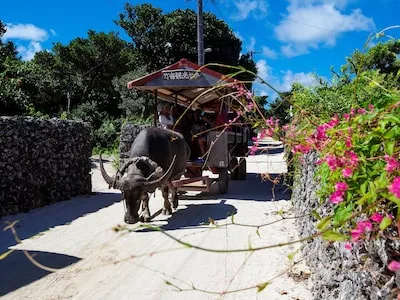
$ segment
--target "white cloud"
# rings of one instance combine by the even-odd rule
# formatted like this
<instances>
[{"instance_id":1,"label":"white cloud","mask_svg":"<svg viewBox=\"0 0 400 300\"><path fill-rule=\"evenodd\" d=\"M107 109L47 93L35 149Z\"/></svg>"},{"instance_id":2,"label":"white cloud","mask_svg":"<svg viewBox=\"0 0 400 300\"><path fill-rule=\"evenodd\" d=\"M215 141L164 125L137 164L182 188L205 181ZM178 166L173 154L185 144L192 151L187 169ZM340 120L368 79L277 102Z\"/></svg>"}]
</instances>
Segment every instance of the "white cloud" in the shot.
<instances>
[{"instance_id":1,"label":"white cloud","mask_svg":"<svg viewBox=\"0 0 400 300\"><path fill-rule=\"evenodd\" d=\"M262 54L266 57L271 59L275 59L277 56L277 52L272 49L266 46L262 47Z\"/></svg>"},{"instance_id":2,"label":"white cloud","mask_svg":"<svg viewBox=\"0 0 400 300\"><path fill-rule=\"evenodd\" d=\"M263 80L268 81L271 75L271 71L272 71L271 67L267 64L266 60L262 59L258 61L257 61L256 65L258 72L258 76L262 78Z\"/></svg>"},{"instance_id":3,"label":"white cloud","mask_svg":"<svg viewBox=\"0 0 400 300\"><path fill-rule=\"evenodd\" d=\"M247 46L247 50L250 51L254 51L255 46L256 42L256 40L253 36L252 38L251 36L249 44Z\"/></svg>"},{"instance_id":4,"label":"white cloud","mask_svg":"<svg viewBox=\"0 0 400 300\"><path fill-rule=\"evenodd\" d=\"M281 47L281 52L287 57L293 57L308 53L309 53L308 47L305 45L300 44L296 44L290 43L292 44L287 44Z\"/></svg>"},{"instance_id":5,"label":"white cloud","mask_svg":"<svg viewBox=\"0 0 400 300\"><path fill-rule=\"evenodd\" d=\"M14 39L17 46L17 50L19 54L23 60L31 60L34 56L36 52L43 50L41 42L47 41L50 35L54 36L57 33L52 29L50 29L49 32L32 24L12 24L10 23L6 24L7 30L2 39L7 40Z\"/></svg>"},{"instance_id":6,"label":"white cloud","mask_svg":"<svg viewBox=\"0 0 400 300\"><path fill-rule=\"evenodd\" d=\"M18 46L17 49L18 52L21 56L22 60L32 60L36 52L38 52L42 50L42 47L40 43L36 41L31 41L27 47L22 46Z\"/></svg>"},{"instance_id":7,"label":"white cloud","mask_svg":"<svg viewBox=\"0 0 400 300\"><path fill-rule=\"evenodd\" d=\"M291 87L293 83L299 83L305 86L313 86L317 83L315 78L313 74L311 73L303 73L305 72L294 73L290 70L288 70L283 72L283 75L279 89L281 91L290 91Z\"/></svg>"},{"instance_id":8,"label":"white cloud","mask_svg":"<svg viewBox=\"0 0 400 300\"><path fill-rule=\"evenodd\" d=\"M291 0L290 4L287 9L288 13L275 29L275 33L279 41L286 43L281 49L284 55L291 57L307 53L310 48L317 48L320 46L334 46L339 36L344 33L356 31L369 31L374 29L375 25L373 20L363 15L361 9L356 9L348 14L341 12L341 9L345 7L349 2L349 0L309 0L305 1L295 0Z\"/></svg>"},{"instance_id":9,"label":"white cloud","mask_svg":"<svg viewBox=\"0 0 400 300\"><path fill-rule=\"evenodd\" d=\"M236 9L236 13L232 15L232 19L239 21L245 20L249 18L251 16L256 19L260 19L264 18L267 14L267 3L263 0L237 0L233 2Z\"/></svg>"},{"instance_id":10,"label":"white cloud","mask_svg":"<svg viewBox=\"0 0 400 300\"><path fill-rule=\"evenodd\" d=\"M303 72L295 73L291 70L282 71L278 75L274 73L271 67L270 67L265 59L261 59L256 63L258 71L258 75L269 84L274 88L280 92L285 92L290 91L293 83L300 83L305 86L313 86L317 84L313 73L305 73ZM257 79L253 86L256 95L268 95L270 100L273 100L279 95L270 88L258 80Z\"/></svg>"},{"instance_id":11,"label":"white cloud","mask_svg":"<svg viewBox=\"0 0 400 300\"><path fill-rule=\"evenodd\" d=\"M4 40L11 39L31 40L34 41L44 41L48 39L48 34L46 30L39 28L32 24L7 24L7 30L3 37Z\"/></svg>"}]
</instances>

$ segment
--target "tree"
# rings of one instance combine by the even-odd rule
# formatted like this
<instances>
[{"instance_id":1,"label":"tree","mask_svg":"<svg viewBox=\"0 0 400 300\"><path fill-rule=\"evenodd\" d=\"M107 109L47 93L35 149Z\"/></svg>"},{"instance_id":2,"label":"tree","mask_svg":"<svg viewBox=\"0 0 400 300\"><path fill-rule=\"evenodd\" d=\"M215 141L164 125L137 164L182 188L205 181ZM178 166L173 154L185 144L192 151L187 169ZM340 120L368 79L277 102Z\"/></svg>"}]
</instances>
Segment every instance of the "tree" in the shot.
<instances>
[{"instance_id":1,"label":"tree","mask_svg":"<svg viewBox=\"0 0 400 300\"><path fill-rule=\"evenodd\" d=\"M353 53L350 57L346 58L347 62L341 69L342 73L349 74L355 74L358 70L358 73L369 70L376 70L383 74L388 74L397 75L400 69L400 61L398 57L400 53L400 40L391 40L385 43L379 43L373 47L369 48L367 52L363 53L357 50Z\"/></svg>"},{"instance_id":2,"label":"tree","mask_svg":"<svg viewBox=\"0 0 400 300\"><path fill-rule=\"evenodd\" d=\"M67 46L57 42L53 48L53 54L44 52L37 53L33 61L37 65L42 69L50 72L58 82L58 86L57 90L59 95L57 102L65 111L67 103L67 93L70 93L71 99L72 107L88 102L93 102L97 103L97 108L102 111L106 111L113 116L118 116L120 112L119 107L119 94L113 89L112 80L115 77L121 76L134 67L131 63L134 59L132 49L127 42L122 40L114 33L97 33L89 29L88 38L77 38L71 41ZM51 95L50 91L47 95Z\"/></svg>"},{"instance_id":3,"label":"tree","mask_svg":"<svg viewBox=\"0 0 400 300\"><path fill-rule=\"evenodd\" d=\"M121 26L130 37L141 58L140 61L146 65L149 72L159 69L175 62L182 58L186 58L191 61L197 62L196 17L196 13L192 10L176 10L167 14L163 14L161 9L155 8L149 4L137 5L125 4L125 12L120 14L120 19L114 22ZM235 66L242 65L251 67L252 71L256 71L255 64L250 57L245 56L239 61L242 42L237 38L233 32L225 22L216 18L215 14L209 13L204 13L204 40L205 48L211 48L211 52L205 54L205 63L218 63ZM232 69L222 68L213 68L223 73L233 73Z\"/></svg>"},{"instance_id":4,"label":"tree","mask_svg":"<svg viewBox=\"0 0 400 300\"><path fill-rule=\"evenodd\" d=\"M5 25L0 19L0 72L4 72L4 67L3 65L7 58L8 59L17 59L17 52L15 46L12 41L4 42L1 39L5 33L6 29Z\"/></svg>"},{"instance_id":5,"label":"tree","mask_svg":"<svg viewBox=\"0 0 400 300\"><path fill-rule=\"evenodd\" d=\"M149 117L154 111L154 97L152 97L148 94L134 89L127 89L127 82L138 78L142 76L146 75L146 71L145 67L140 67L133 71L127 73L119 77L114 78L112 82L115 90L120 94L121 100L119 107L124 113L128 119L139 119L143 120Z\"/></svg>"},{"instance_id":6,"label":"tree","mask_svg":"<svg viewBox=\"0 0 400 300\"><path fill-rule=\"evenodd\" d=\"M280 120L280 125L284 125L290 122L292 117L291 114L291 105L290 100L292 96L292 92L284 92L286 93L282 93L282 95L280 98L276 98L269 106L265 113L266 117L272 117L276 118Z\"/></svg>"},{"instance_id":7,"label":"tree","mask_svg":"<svg viewBox=\"0 0 400 300\"><path fill-rule=\"evenodd\" d=\"M256 64L249 53L241 55L241 56L239 60L238 65L243 67L247 70L253 72L255 75L258 72ZM250 91L252 87L252 82L253 82L256 76L246 72L246 73L239 74L236 78L244 82L246 86Z\"/></svg>"}]
</instances>

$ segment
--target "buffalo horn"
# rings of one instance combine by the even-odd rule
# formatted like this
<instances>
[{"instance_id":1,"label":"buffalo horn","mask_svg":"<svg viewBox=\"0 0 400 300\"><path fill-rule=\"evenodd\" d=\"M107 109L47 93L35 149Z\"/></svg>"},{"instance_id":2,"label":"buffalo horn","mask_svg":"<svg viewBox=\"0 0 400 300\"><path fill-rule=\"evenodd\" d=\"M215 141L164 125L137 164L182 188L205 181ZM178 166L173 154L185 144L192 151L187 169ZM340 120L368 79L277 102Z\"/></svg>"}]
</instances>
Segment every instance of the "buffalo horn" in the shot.
<instances>
[{"instance_id":1,"label":"buffalo horn","mask_svg":"<svg viewBox=\"0 0 400 300\"><path fill-rule=\"evenodd\" d=\"M143 183L144 190L149 191L155 190L156 188L160 186L169 178L171 174L175 163L176 157L176 155L174 155L173 159L167 171L159 178L155 180Z\"/></svg>"},{"instance_id":2,"label":"buffalo horn","mask_svg":"<svg viewBox=\"0 0 400 300\"><path fill-rule=\"evenodd\" d=\"M104 179L109 186L109 188L113 187L115 180L115 176L111 177L108 175L104 168L104 165L103 165L101 153L100 154L100 167L101 173Z\"/></svg>"}]
</instances>

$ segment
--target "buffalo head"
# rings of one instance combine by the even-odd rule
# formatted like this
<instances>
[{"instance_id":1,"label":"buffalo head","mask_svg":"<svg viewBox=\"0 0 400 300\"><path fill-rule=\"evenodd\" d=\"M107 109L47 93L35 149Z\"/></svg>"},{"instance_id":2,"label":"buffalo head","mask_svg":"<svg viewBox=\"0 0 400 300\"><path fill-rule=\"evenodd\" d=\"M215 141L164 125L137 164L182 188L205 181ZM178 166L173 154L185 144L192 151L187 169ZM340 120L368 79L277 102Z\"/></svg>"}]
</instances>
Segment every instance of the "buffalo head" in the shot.
<instances>
[{"instance_id":1,"label":"buffalo head","mask_svg":"<svg viewBox=\"0 0 400 300\"><path fill-rule=\"evenodd\" d=\"M149 158L144 156L131 158L118 170L114 176L110 177L105 170L102 160L101 153L100 156L100 167L101 173L104 179L108 184L110 188L120 189L122 192L126 202L127 211L124 218L125 222L131 224L135 223L139 220L139 216L138 212L142 201L148 198L148 192L153 192L159 187L166 183L171 176L175 162L176 156L174 156L169 168L165 171L156 163Z\"/></svg>"}]
</instances>

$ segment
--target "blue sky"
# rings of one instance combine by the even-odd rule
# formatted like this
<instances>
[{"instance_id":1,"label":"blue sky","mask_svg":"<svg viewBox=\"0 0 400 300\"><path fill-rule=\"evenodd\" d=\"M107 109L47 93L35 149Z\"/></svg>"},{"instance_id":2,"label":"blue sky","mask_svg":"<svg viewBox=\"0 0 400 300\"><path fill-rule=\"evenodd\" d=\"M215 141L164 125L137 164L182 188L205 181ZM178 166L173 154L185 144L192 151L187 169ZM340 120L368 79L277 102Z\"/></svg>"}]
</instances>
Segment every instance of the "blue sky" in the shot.
<instances>
[{"instance_id":1,"label":"blue sky","mask_svg":"<svg viewBox=\"0 0 400 300\"><path fill-rule=\"evenodd\" d=\"M213 12L217 17L224 20L243 41L243 52L255 50L254 58L257 63L259 74L281 91L289 90L292 82L300 82L310 86L313 82L313 72L330 79L330 67L334 66L337 71L345 61L345 57L357 48L361 49L369 34L392 25L400 25L397 15L400 10L399 0L243 0L203 0L204 10ZM8 32L4 38L15 42L23 59L31 59L36 51L52 48L52 43L58 42L67 43L72 39L78 37L86 37L89 29L108 32L112 31L121 32L121 37L126 38L121 29L112 22L118 18L126 1L120 0L71 0L67 1L31 0L3 1L0 13L0 19L8 25ZM155 0L151 1L130 1L133 5L147 2L168 12L179 8L183 9L190 8L196 10L197 0ZM256 84L255 89L257 94L270 94L267 88ZM392 31L391 35L398 38L400 31Z\"/></svg>"}]
</instances>

